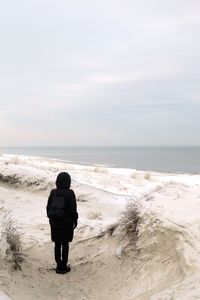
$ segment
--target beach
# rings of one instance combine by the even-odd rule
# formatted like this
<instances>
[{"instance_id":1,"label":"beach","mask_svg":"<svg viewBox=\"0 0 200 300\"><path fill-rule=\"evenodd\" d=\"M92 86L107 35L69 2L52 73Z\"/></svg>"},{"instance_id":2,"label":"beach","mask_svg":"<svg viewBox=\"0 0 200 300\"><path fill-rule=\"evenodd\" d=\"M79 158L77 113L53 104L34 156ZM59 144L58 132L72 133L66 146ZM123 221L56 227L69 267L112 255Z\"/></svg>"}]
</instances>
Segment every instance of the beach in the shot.
<instances>
[{"instance_id":1,"label":"beach","mask_svg":"<svg viewBox=\"0 0 200 300\"><path fill-rule=\"evenodd\" d=\"M0 271L0 299L26 300L35 299L114 300L145 300L200 299L200 175L163 173L132 169L114 168L98 165L89 165L73 164L62 160L22 155L0 154L0 192L1 214L0 228L1 232ZM72 178L72 187L77 197L79 220L74 239L70 246L69 262L71 267L71 272L64 275L55 274L55 264L53 254L54 245L51 241L49 224L46 214L46 206L49 193L55 185L56 175L62 171L68 171ZM22 257L21 270L13 270L11 260L8 256L8 244L5 237L4 215L7 210L23 232L22 237ZM131 201L138 204L139 212L139 220L137 230L137 238L132 243L126 235L121 225L120 221L127 206Z\"/></svg>"}]
</instances>

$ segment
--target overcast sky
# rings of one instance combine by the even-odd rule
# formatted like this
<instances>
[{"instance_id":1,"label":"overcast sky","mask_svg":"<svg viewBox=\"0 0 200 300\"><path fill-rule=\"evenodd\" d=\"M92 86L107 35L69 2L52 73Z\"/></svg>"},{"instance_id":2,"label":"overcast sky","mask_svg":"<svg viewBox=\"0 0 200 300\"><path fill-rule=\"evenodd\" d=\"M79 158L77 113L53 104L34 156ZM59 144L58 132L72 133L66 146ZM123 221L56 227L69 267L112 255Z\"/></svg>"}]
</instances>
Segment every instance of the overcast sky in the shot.
<instances>
[{"instance_id":1,"label":"overcast sky","mask_svg":"<svg viewBox=\"0 0 200 300\"><path fill-rule=\"evenodd\" d=\"M1 2L0 13L0 146L78 146L93 145L97 146L126 145L200 145L200 0L168 0L97 0L7 0Z\"/></svg>"}]
</instances>

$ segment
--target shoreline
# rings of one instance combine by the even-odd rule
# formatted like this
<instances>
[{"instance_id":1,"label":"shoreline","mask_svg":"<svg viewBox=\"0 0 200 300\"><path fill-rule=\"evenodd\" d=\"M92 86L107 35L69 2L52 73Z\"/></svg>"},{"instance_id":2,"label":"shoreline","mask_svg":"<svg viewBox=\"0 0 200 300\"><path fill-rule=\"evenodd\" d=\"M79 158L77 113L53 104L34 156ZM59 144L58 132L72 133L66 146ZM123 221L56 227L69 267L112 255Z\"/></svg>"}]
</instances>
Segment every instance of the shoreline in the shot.
<instances>
[{"instance_id":1,"label":"shoreline","mask_svg":"<svg viewBox=\"0 0 200 300\"><path fill-rule=\"evenodd\" d=\"M146 169L146 170L139 169L126 167L115 166L104 164L98 163L94 163L80 162L62 159L57 158L53 157L44 156L32 155L20 154L0 153L0 157L4 156L5 157L16 158L27 159L25 160L31 159L47 161L58 163L62 163L67 165L76 166L82 168L87 167L91 168L91 169L96 167L103 168L104 168L111 171L112 170L121 170L124 174L126 170L128 172L127 173L135 171L139 173L149 172L152 173L159 175L169 175L173 176L173 175L177 176L179 175L184 176L182 175L191 176L196 176L200 175L200 173L179 172L167 171L158 171Z\"/></svg>"},{"instance_id":2,"label":"shoreline","mask_svg":"<svg viewBox=\"0 0 200 300\"><path fill-rule=\"evenodd\" d=\"M66 171L72 176L72 184L74 188L78 187L80 184L86 187L93 188L118 195L123 195L126 197L131 197L136 194L148 193L149 191L154 190L157 185L162 186L169 184L181 184L190 187L200 184L200 175L196 174L187 174L165 173L146 171L140 171L135 169L115 168L110 168L103 166L94 166L69 163L65 161L61 160L43 157L7 154L5 154L0 156L0 184L10 185L16 188L28 189L30 191L39 191L44 193L54 186L55 178L59 172Z\"/></svg>"},{"instance_id":3,"label":"shoreline","mask_svg":"<svg viewBox=\"0 0 200 300\"><path fill-rule=\"evenodd\" d=\"M133 147L57 147L25 147L11 148L0 148L0 151L6 154L17 155L23 155L60 160L71 163L89 166L100 165L107 167L116 168L134 169L161 173L180 174L200 174L200 168L198 165L198 161L200 161L200 155L198 150L200 147Z\"/></svg>"}]
</instances>

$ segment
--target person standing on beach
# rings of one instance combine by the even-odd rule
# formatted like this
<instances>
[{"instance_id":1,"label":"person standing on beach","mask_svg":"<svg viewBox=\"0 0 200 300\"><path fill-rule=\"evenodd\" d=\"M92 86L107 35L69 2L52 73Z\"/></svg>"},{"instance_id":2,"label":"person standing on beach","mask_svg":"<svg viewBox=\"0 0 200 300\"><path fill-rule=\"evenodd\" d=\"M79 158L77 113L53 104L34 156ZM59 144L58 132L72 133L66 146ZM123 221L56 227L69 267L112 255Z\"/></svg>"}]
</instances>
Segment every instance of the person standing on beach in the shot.
<instances>
[{"instance_id":1,"label":"person standing on beach","mask_svg":"<svg viewBox=\"0 0 200 300\"><path fill-rule=\"evenodd\" d=\"M54 251L55 259L57 265L56 269L56 273L60 274L64 274L70 271L70 266L68 265L69 243L73 240L74 230L77 226L78 217L76 199L74 191L70 188L71 182L71 178L69 174L65 172L62 172L58 174L56 181L56 188L51 191L49 196L46 208L47 212L47 216L49 220L51 232L51 238L55 245Z\"/></svg>"}]
</instances>

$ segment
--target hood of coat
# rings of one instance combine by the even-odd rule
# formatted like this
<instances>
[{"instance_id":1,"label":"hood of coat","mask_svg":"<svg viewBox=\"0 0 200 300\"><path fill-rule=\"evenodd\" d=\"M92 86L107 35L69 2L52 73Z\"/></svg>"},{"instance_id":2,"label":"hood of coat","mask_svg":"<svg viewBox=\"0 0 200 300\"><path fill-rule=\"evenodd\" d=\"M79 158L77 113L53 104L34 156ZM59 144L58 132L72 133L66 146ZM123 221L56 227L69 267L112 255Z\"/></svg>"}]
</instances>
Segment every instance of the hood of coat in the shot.
<instances>
[{"instance_id":1,"label":"hood of coat","mask_svg":"<svg viewBox=\"0 0 200 300\"><path fill-rule=\"evenodd\" d=\"M56 185L58 189L69 189L71 184L71 179L70 175L66 172L62 172L58 174L56 181Z\"/></svg>"}]
</instances>

